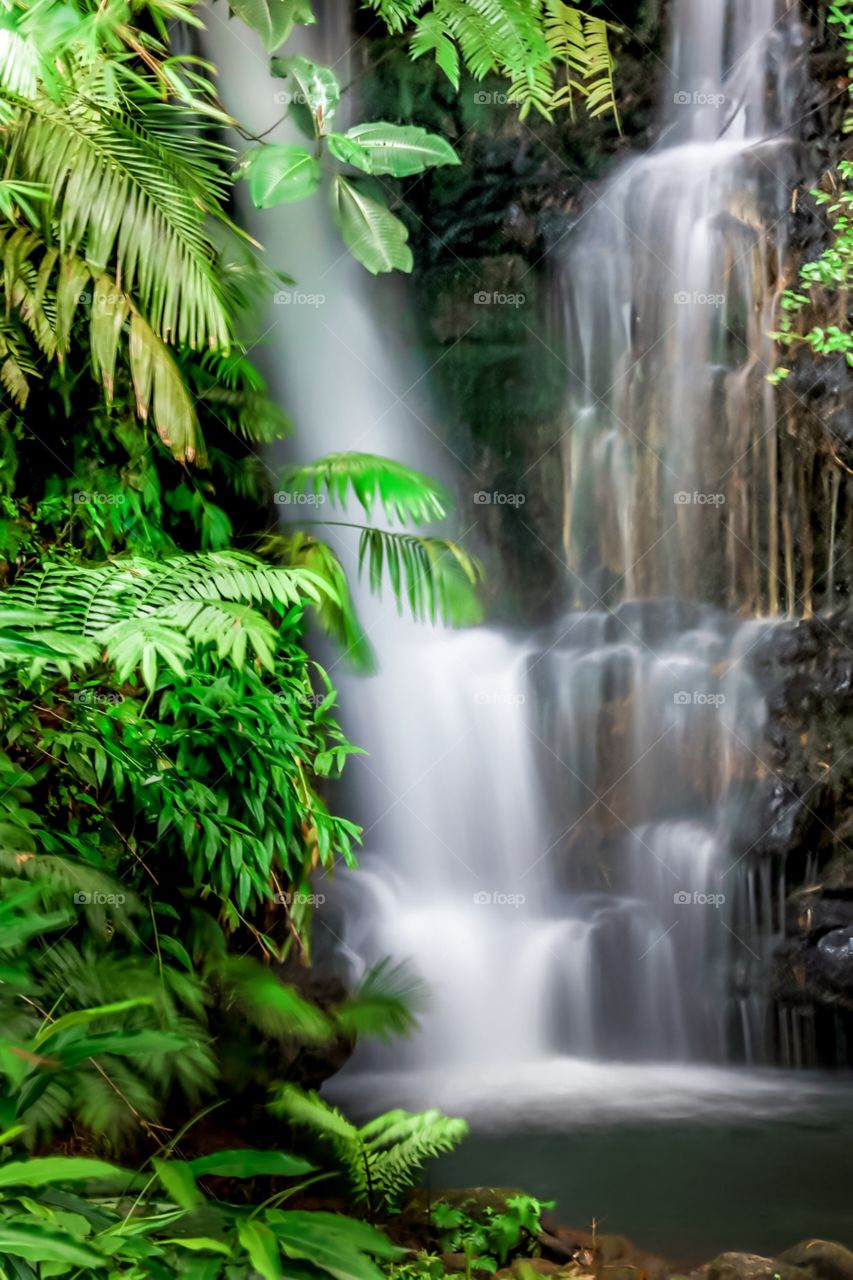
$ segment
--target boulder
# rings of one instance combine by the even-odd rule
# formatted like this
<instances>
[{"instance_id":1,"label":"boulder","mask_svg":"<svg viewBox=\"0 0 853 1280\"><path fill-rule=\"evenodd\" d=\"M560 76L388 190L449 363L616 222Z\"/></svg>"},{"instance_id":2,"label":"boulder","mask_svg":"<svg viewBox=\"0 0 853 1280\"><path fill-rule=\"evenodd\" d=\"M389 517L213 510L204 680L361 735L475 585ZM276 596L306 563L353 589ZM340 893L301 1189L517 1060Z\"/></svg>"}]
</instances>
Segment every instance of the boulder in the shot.
<instances>
[{"instance_id":1,"label":"boulder","mask_svg":"<svg viewBox=\"0 0 853 1280\"><path fill-rule=\"evenodd\" d=\"M729 1252L721 1254L710 1263L705 1272L706 1280L803 1280L802 1272L793 1265L770 1258L746 1253Z\"/></svg>"},{"instance_id":2,"label":"boulder","mask_svg":"<svg viewBox=\"0 0 853 1280\"><path fill-rule=\"evenodd\" d=\"M814 1239L797 1244L780 1255L779 1262L798 1267L816 1280L853 1280L853 1252L839 1243Z\"/></svg>"}]
</instances>

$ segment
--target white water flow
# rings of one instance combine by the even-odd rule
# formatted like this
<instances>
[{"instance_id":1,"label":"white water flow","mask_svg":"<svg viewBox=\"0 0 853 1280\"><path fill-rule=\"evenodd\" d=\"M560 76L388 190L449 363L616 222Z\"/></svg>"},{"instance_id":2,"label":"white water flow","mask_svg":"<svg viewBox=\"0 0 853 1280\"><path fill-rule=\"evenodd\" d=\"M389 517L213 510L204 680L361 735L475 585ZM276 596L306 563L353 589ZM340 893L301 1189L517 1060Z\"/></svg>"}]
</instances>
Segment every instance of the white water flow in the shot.
<instances>
[{"instance_id":1,"label":"white water flow","mask_svg":"<svg viewBox=\"0 0 853 1280\"><path fill-rule=\"evenodd\" d=\"M762 702L748 673L747 656L765 624L738 622L722 608L752 604L763 551L754 493L772 471L772 401L763 378L772 352L765 334L779 266L761 232L783 214L789 197L779 176L786 106L793 96L786 72L795 35L780 0L675 0L665 122L657 149L622 166L572 236L563 269L569 390L566 466L571 519L565 618L546 635L504 634L485 628L461 634L417 629L360 593L362 611L378 650L380 674L359 680L331 659L349 732L370 754L350 766L352 798L366 832L360 871L336 876L317 926L355 975L384 956L410 960L431 991L430 1008L414 1041L359 1049L349 1073L407 1070L407 1100L422 1100L410 1070L456 1072L470 1094L494 1067L573 1060L586 1089L599 1063L606 1093L616 1062L707 1064L762 1057L765 1027L759 972L773 926L774 885L749 869L733 836L749 783L761 777ZM459 531L476 520L476 478L463 474L439 442L421 368L409 366L398 318L406 296L397 281L374 281L343 253L320 199L257 216L253 226L275 265L296 275L300 292L322 303L286 302L270 309L269 352L258 351L274 390L298 424L297 457L341 449L376 451L455 479L463 495ZM225 73L226 100L240 118L263 130L276 115L265 59L248 34L208 10L212 55ZM310 51L349 79L347 30L320 15L326 44ZM673 1096L674 1077L634 1065L630 1088ZM347 531L332 530L332 544L349 556Z\"/></svg>"}]
</instances>

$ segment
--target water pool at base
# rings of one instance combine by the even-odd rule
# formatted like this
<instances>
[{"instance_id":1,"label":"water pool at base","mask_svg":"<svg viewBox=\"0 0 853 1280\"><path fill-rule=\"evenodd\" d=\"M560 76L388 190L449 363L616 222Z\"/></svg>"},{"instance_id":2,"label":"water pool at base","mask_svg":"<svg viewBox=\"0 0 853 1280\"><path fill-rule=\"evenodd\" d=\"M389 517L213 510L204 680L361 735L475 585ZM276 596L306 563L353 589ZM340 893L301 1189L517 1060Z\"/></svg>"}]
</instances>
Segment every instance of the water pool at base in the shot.
<instances>
[{"instance_id":1,"label":"water pool at base","mask_svg":"<svg viewBox=\"0 0 853 1280\"><path fill-rule=\"evenodd\" d=\"M853 1246L853 1083L828 1075L661 1064L603 1064L564 1058L520 1067L415 1077L395 1075L338 1081L328 1092L358 1110L369 1096L383 1106L437 1104L468 1119L472 1133L457 1151L431 1166L427 1186L434 1191L449 1187L514 1187L555 1202L558 1219L570 1227L626 1236L636 1245L688 1269L726 1250L775 1255L801 1240L818 1237Z\"/></svg>"}]
</instances>

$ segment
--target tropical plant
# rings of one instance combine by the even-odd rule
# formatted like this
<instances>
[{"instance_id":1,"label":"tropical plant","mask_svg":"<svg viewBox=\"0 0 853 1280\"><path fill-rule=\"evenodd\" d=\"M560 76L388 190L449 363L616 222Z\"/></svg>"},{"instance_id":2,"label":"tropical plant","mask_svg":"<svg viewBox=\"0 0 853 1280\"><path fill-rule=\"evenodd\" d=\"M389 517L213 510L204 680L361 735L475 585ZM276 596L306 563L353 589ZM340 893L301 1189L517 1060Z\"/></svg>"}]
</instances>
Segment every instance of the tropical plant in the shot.
<instances>
[{"instance_id":1,"label":"tropical plant","mask_svg":"<svg viewBox=\"0 0 853 1280\"><path fill-rule=\"evenodd\" d=\"M553 1207L553 1202L543 1203L531 1196L520 1194L508 1197L498 1206L487 1205L473 1212L471 1200L453 1204L440 1199L430 1210L430 1220L437 1233L439 1249L443 1252L464 1253L469 1265L480 1271L495 1271L513 1257L531 1256L538 1243L542 1228L541 1215L543 1209Z\"/></svg>"},{"instance_id":2,"label":"tropical plant","mask_svg":"<svg viewBox=\"0 0 853 1280\"><path fill-rule=\"evenodd\" d=\"M619 29L601 18L558 0L439 0L365 0L365 7L372 9L392 33L409 33L412 59L431 54L454 87L459 89L461 65L478 81L493 72L509 80L511 98L518 103L523 118L533 109L549 119L554 109L572 104L576 96L581 98L592 116L610 113L619 124L613 88L613 58L609 48L608 33ZM300 22L312 21L310 5L302 4ZM565 84L558 84L559 73L565 73Z\"/></svg>"},{"instance_id":3,"label":"tropical plant","mask_svg":"<svg viewBox=\"0 0 853 1280\"><path fill-rule=\"evenodd\" d=\"M305 1091L292 1084L279 1084L273 1091L269 1108L274 1114L306 1128L329 1142L339 1165L346 1175L355 1202L366 1205L370 1214L395 1208L402 1192L410 1186L425 1161L453 1149L469 1130L464 1120L448 1117L435 1109L416 1114L394 1108L359 1128L348 1120L341 1111L323 1100L314 1092Z\"/></svg>"},{"instance_id":4,"label":"tropical plant","mask_svg":"<svg viewBox=\"0 0 853 1280\"><path fill-rule=\"evenodd\" d=\"M830 242L817 258L801 265L798 285L785 291L780 301L781 321L779 330L772 335L780 345L789 349L806 348L819 357L839 355L853 367L853 337L848 320L846 299L853 275L853 162L840 160L835 174L826 175L831 191L817 189L811 192L818 206L823 207L830 221ZM853 67L853 11L848 0L840 0L829 6L828 21L834 27L847 52L848 63ZM767 377L776 386L791 376L791 370L781 365ZM853 132L853 110L845 117L844 128L847 133ZM826 323L827 315L839 317L839 323Z\"/></svg>"}]
</instances>

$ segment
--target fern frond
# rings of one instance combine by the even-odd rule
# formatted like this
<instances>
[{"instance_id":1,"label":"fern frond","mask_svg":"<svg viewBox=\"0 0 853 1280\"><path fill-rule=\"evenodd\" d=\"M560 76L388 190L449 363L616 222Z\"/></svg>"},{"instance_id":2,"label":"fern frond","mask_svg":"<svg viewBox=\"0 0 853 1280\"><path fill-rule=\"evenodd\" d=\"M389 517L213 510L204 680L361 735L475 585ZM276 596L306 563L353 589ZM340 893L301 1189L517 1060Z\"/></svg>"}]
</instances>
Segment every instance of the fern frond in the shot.
<instances>
[{"instance_id":1,"label":"fern frond","mask_svg":"<svg viewBox=\"0 0 853 1280\"><path fill-rule=\"evenodd\" d=\"M440 621L451 626L474 625L481 620L481 610L475 589L482 576L481 564L457 544L446 539L391 532L375 528L366 528L361 532L359 547L359 574L367 566L369 586L374 593L381 594L386 574L400 613L405 600L414 620Z\"/></svg>"},{"instance_id":2,"label":"fern frond","mask_svg":"<svg viewBox=\"0 0 853 1280\"><path fill-rule=\"evenodd\" d=\"M368 517L378 503L389 521L424 523L445 518L449 507L449 500L443 488L430 478L394 460L375 455L352 452L329 455L305 465L287 467L282 474L281 481L284 488L302 494L309 492L326 496L335 504L345 508L350 489Z\"/></svg>"},{"instance_id":3,"label":"fern frond","mask_svg":"<svg viewBox=\"0 0 853 1280\"><path fill-rule=\"evenodd\" d=\"M605 20L584 14L584 28L588 61L585 94L586 109L592 118L609 113L613 115L620 136L622 132L621 120L616 101L614 81L615 62L610 49L608 34L610 26Z\"/></svg>"},{"instance_id":4,"label":"fern frond","mask_svg":"<svg viewBox=\"0 0 853 1280\"><path fill-rule=\"evenodd\" d=\"M404 1189L412 1184L418 1171L428 1159L451 1150L467 1135L468 1128L464 1120L447 1117L437 1110L415 1113L398 1110L389 1111L358 1129L337 1109L312 1092L306 1092L291 1083L275 1086L270 1106L272 1112L328 1140L348 1177L354 1199L373 1208L378 1203L390 1208Z\"/></svg>"},{"instance_id":5,"label":"fern frond","mask_svg":"<svg viewBox=\"0 0 853 1280\"><path fill-rule=\"evenodd\" d=\"M193 645L214 647L218 657L243 666L250 645L262 665L272 668L277 634L271 624L249 606L257 603L276 606L280 611L334 597L333 586L309 569L268 566L250 556L232 551L175 556L158 562L135 557L95 567L53 562L23 576L5 595L12 606L37 610L57 632L97 641L123 681L139 667L146 685L153 690L161 663L182 677Z\"/></svg>"}]
</instances>

